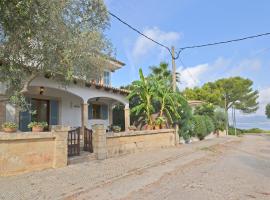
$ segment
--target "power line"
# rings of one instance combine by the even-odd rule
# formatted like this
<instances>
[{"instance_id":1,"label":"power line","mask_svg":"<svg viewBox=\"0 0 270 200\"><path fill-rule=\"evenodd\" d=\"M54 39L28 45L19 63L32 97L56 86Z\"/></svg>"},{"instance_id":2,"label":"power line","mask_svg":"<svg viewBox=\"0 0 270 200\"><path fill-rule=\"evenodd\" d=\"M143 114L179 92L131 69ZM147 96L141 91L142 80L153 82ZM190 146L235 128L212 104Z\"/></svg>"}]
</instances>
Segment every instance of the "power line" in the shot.
<instances>
[{"instance_id":1,"label":"power line","mask_svg":"<svg viewBox=\"0 0 270 200\"><path fill-rule=\"evenodd\" d=\"M109 11L108 12L108 13L119 21L127 26L131 29L135 31L136 32L149 40L150 40L160 46L168 50L172 57L172 53L169 47L157 41L146 35L140 31L129 24L123 20L121 19L117 16Z\"/></svg>"},{"instance_id":2,"label":"power line","mask_svg":"<svg viewBox=\"0 0 270 200\"><path fill-rule=\"evenodd\" d=\"M109 14L116 19L127 26L134 31L141 35L147 39L164 48L167 49L170 54L174 60L178 59L180 55L180 54L183 50L196 48L200 48L209 46L213 46L218 45L225 44L242 41L245 40L252 39L256 38L270 35L270 32L254 35L249 36L240 38L223 41L211 43L209 43L198 45L188 46L180 48L175 57L173 55L169 47L161 43L146 35L137 29L120 18L114 14L109 11L108 12Z\"/></svg>"},{"instance_id":3,"label":"power line","mask_svg":"<svg viewBox=\"0 0 270 200\"><path fill-rule=\"evenodd\" d=\"M217 42L205 44L200 45L188 46L180 48L180 50L190 49L195 48L199 48L204 47L217 45L229 43L241 41L249 39L251 39L265 36L270 35L270 32L266 33L265 33L254 35L241 38L234 39L230 40Z\"/></svg>"}]
</instances>

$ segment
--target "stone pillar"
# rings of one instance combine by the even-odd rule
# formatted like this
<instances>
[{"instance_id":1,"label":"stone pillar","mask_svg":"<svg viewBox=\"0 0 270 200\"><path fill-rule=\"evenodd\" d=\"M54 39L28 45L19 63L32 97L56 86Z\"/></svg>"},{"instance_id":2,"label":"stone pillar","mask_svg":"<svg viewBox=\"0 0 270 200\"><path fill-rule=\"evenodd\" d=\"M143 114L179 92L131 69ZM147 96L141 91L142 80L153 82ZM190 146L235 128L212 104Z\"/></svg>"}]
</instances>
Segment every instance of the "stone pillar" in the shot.
<instances>
[{"instance_id":1,"label":"stone pillar","mask_svg":"<svg viewBox=\"0 0 270 200\"><path fill-rule=\"evenodd\" d=\"M53 126L52 129L52 131L55 136L55 150L53 164L53 168L58 168L67 166L68 155L67 142L68 131L70 130L70 127L57 126Z\"/></svg>"},{"instance_id":2,"label":"stone pillar","mask_svg":"<svg viewBox=\"0 0 270 200\"><path fill-rule=\"evenodd\" d=\"M113 108L112 110L113 105L111 104L109 104L109 125L112 125L113 123Z\"/></svg>"},{"instance_id":3,"label":"stone pillar","mask_svg":"<svg viewBox=\"0 0 270 200\"><path fill-rule=\"evenodd\" d=\"M81 106L81 134L82 138L81 136L81 141L85 140L84 139L83 135L84 133L84 127L88 127L88 103L83 103Z\"/></svg>"},{"instance_id":4,"label":"stone pillar","mask_svg":"<svg viewBox=\"0 0 270 200\"><path fill-rule=\"evenodd\" d=\"M93 125L93 149L97 159L99 160L103 160L107 158L107 153L106 132L106 128L105 130L104 125Z\"/></svg>"},{"instance_id":5,"label":"stone pillar","mask_svg":"<svg viewBox=\"0 0 270 200\"><path fill-rule=\"evenodd\" d=\"M125 131L128 131L128 129L130 125L130 112L129 105L128 103L125 107L124 116L125 114Z\"/></svg>"}]
</instances>

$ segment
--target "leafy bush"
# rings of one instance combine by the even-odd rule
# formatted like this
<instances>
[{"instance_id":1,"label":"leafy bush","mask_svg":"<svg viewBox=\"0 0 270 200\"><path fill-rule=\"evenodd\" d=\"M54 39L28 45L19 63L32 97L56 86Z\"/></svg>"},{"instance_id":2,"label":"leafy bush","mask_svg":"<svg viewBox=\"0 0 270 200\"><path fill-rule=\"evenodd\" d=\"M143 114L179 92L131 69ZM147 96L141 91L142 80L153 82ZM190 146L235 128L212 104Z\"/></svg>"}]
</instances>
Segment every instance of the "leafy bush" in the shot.
<instances>
[{"instance_id":1,"label":"leafy bush","mask_svg":"<svg viewBox=\"0 0 270 200\"><path fill-rule=\"evenodd\" d=\"M211 118L208 116L204 116L205 123L207 131L207 134L209 134L213 132L214 132L215 128L212 118Z\"/></svg>"},{"instance_id":2,"label":"leafy bush","mask_svg":"<svg viewBox=\"0 0 270 200\"><path fill-rule=\"evenodd\" d=\"M195 107L194 114L197 115L202 115L211 117L215 115L214 114L215 106L213 104L209 103L203 103L202 105Z\"/></svg>"},{"instance_id":3,"label":"leafy bush","mask_svg":"<svg viewBox=\"0 0 270 200\"><path fill-rule=\"evenodd\" d=\"M235 128L230 126L228 130L228 134L231 135L235 135ZM242 135L244 132L244 130L238 129L236 129L236 135Z\"/></svg>"},{"instance_id":4,"label":"leafy bush","mask_svg":"<svg viewBox=\"0 0 270 200\"><path fill-rule=\"evenodd\" d=\"M213 119L213 122L215 127L215 131L224 131L226 127L226 115L224 111L222 110L216 110L214 113L214 115L212 119Z\"/></svg>"},{"instance_id":5,"label":"leafy bush","mask_svg":"<svg viewBox=\"0 0 270 200\"><path fill-rule=\"evenodd\" d=\"M195 115L194 118L194 132L199 139L202 140L204 139L207 134L207 129L205 121L205 116L197 115Z\"/></svg>"},{"instance_id":6,"label":"leafy bush","mask_svg":"<svg viewBox=\"0 0 270 200\"><path fill-rule=\"evenodd\" d=\"M178 111L181 115L181 120L180 118L178 125L179 123L179 135L183 137L183 138L186 142L189 141L190 137L195 136L194 131L194 121L191 108L190 107L187 102L183 102L182 106L179 109L178 107Z\"/></svg>"}]
</instances>

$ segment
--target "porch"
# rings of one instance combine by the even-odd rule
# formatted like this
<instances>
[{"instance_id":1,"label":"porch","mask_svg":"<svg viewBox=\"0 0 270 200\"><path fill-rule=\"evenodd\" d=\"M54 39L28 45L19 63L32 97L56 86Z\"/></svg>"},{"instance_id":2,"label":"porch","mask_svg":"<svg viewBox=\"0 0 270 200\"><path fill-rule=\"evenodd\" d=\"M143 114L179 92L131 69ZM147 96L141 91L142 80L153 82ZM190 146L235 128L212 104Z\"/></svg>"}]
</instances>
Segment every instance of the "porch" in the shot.
<instances>
[{"instance_id":1,"label":"porch","mask_svg":"<svg viewBox=\"0 0 270 200\"><path fill-rule=\"evenodd\" d=\"M124 125L123 130L127 130L130 124L129 109L129 103L126 97L128 93L127 91L94 83L74 83L64 87L55 81L43 77L39 77L32 81L29 87L29 91L26 95L27 100L31 106L31 109L37 111L34 113L24 112L20 112L18 117L19 125L19 129L22 131L29 131L27 126L30 121L45 121L48 123L49 127L53 125L58 125L74 127L85 127L91 130L93 125L100 124L104 126L110 132L109 126L113 125L117 125L119 124L114 124L113 109L117 104L122 104L125 108L123 113ZM80 129L84 131L84 128Z\"/></svg>"}]
</instances>

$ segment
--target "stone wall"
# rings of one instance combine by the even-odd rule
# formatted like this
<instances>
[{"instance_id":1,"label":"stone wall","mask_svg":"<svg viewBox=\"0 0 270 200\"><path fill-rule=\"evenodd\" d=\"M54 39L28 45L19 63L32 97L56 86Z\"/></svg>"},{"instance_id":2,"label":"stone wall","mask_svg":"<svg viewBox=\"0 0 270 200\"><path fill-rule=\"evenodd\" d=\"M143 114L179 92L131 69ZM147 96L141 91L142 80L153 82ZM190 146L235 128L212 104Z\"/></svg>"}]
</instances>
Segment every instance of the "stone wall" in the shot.
<instances>
[{"instance_id":1,"label":"stone wall","mask_svg":"<svg viewBox=\"0 0 270 200\"><path fill-rule=\"evenodd\" d=\"M24 133L13 133L9 134L0 132L0 176L14 175L19 173L28 172L50 168L56 168L63 167L67 165L67 130L56 130L52 132L46 132L34 133L30 132Z\"/></svg>"},{"instance_id":2,"label":"stone wall","mask_svg":"<svg viewBox=\"0 0 270 200\"><path fill-rule=\"evenodd\" d=\"M142 150L147 150L157 148L162 148L174 146L176 145L176 139L175 130L173 129L162 129L160 130L153 130L137 131L133 131L107 134L106 143L107 157L112 157L125 154L132 153Z\"/></svg>"}]
</instances>

